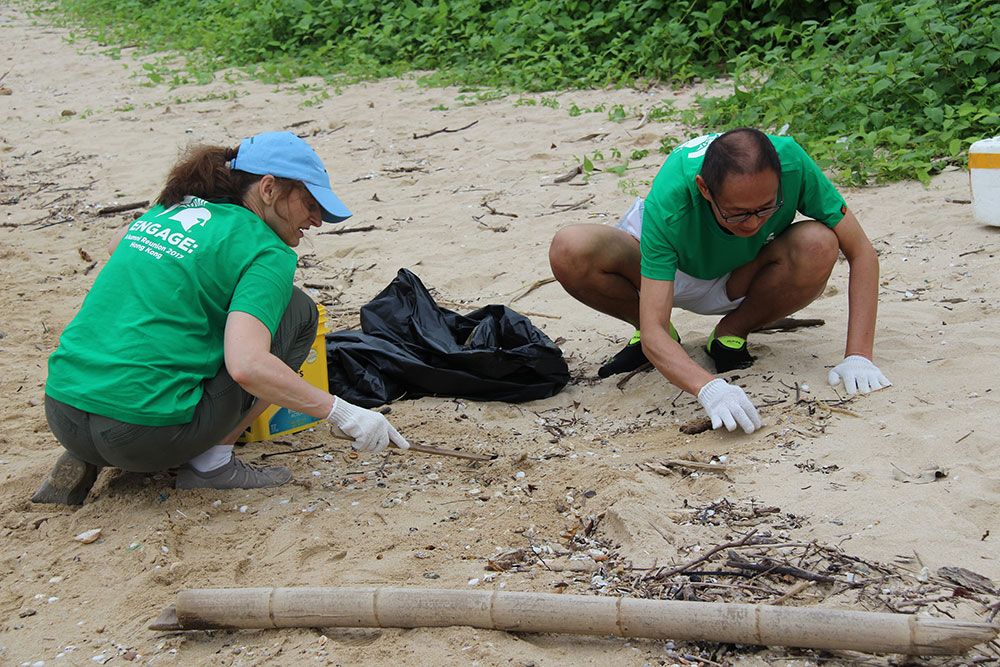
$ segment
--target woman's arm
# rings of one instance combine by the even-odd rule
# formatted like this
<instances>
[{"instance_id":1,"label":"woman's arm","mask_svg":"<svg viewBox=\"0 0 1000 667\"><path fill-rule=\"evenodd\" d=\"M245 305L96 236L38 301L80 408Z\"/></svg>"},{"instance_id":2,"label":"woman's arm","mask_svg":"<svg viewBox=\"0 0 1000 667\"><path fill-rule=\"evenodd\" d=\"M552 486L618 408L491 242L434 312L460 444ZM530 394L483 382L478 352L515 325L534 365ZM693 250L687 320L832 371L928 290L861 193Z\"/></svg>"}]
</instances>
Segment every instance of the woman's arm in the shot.
<instances>
[{"instance_id":1,"label":"woman's arm","mask_svg":"<svg viewBox=\"0 0 1000 667\"><path fill-rule=\"evenodd\" d=\"M231 377L249 393L268 403L278 405L319 418L327 418L335 401L332 395L310 384L277 357L270 352L271 334L265 325L254 316L244 312L234 311L229 314L226 325L224 346L226 367Z\"/></svg>"}]
</instances>

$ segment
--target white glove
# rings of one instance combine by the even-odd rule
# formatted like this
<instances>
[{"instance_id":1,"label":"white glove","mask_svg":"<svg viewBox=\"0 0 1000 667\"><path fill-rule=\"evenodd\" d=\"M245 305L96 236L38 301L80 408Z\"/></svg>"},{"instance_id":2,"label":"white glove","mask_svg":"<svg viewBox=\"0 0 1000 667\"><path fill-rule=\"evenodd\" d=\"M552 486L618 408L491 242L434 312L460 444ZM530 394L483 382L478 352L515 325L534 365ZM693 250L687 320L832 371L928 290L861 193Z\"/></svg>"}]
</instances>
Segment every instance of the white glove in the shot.
<instances>
[{"instance_id":1,"label":"white glove","mask_svg":"<svg viewBox=\"0 0 1000 667\"><path fill-rule=\"evenodd\" d=\"M327 419L347 435L354 439L353 448L360 451L373 452L379 452L385 449L391 440L399 449L409 449L409 444L388 421L382 414L352 404L335 396L334 403Z\"/></svg>"},{"instance_id":2,"label":"white glove","mask_svg":"<svg viewBox=\"0 0 1000 667\"><path fill-rule=\"evenodd\" d=\"M730 384L721 378L716 378L703 386L697 396L699 401L711 419L713 429L717 429L724 424L729 432L735 430L737 424L748 434L762 427L762 422L756 409L750 401L743 389L738 386Z\"/></svg>"},{"instance_id":3,"label":"white glove","mask_svg":"<svg viewBox=\"0 0 1000 667\"><path fill-rule=\"evenodd\" d=\"M857 355L852 355L847 357L830 371L828 375L829 385L836 386L842 381L848 395L853 395L858 392L867 393L893 385L870 359Z\"/></svg>"}]
</instances>

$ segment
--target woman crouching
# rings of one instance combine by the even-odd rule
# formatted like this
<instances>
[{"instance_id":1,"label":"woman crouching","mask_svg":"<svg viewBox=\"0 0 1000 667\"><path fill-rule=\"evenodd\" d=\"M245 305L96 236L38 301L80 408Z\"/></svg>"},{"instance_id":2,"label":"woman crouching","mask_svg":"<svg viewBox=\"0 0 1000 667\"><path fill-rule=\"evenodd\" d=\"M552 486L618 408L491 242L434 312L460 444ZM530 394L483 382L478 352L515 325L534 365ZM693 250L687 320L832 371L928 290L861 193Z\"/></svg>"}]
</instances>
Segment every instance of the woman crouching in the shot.
<instances>
[{"instance_id":1,"label":"woman crouching","mask_svg":"<svg viewBox=\"0 0 1000 667\"><path fill-rule=\"evenodd\" d=\"M257 467L242 462L232 453L236 439L271 403L328 420L353 439L356 450L381 451L391 442L403 449L409 445L381 414L355 406L308 383L296 373L315 340L319 314L312 300L292 284L298 258L294 250L308 228L346 219L351 214L333 192L321 159L305 142L289 132L272 132L244 139L238 148L194 147L173 168L154 208L124 228L114 240L112 254L49 360L45 405L49 428L66 451L33 498L34 502L81 504L104 465L138 473L179 467L176 487L221 489L273 487L289 482L292 473L285 467Z\"/></svg>"}]
</instances>

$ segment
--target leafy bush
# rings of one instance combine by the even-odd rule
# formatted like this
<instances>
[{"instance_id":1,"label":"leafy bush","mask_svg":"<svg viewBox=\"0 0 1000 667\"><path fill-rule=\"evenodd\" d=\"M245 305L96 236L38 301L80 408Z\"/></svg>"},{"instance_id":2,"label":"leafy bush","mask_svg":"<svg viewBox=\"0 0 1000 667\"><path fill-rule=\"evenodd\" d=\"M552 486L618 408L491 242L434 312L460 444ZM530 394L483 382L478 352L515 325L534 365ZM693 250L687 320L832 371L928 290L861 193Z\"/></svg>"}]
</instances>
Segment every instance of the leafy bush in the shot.
<instances>
[{"instance_id":1,"label":"leafy bush","mask_svg":"<svg viewBox=\"0 0 1000 667\"><path fill-rule=\"evenodd\" d=\"M910 2L843 0L508 0L405 0L392 2L369 0L59 0L58 6L107 43L140 43L151 50L179 51L187 57L189 71L201 76L224 66L248 67L262 77L281 80L301 75L377 77L415 70L430 70L423 80L432 84L463 84L532 91L634 84L642 79L682 82L732 73L735 89L730 97L702 100L696 123L715 129L747 124L775 131L786 125L814 156L835 168L840 180L853 183L927 175L959 161L969 141L996 132L1000 94L1000 4L993 0L917 0Z\"/></svg>"},{"instance_id":2,"label":"leafy bush","mask_svg":"<svg viewBox=\"0 0 1000 667\"><path fill-rule=\"evenodd\" d=\"M60 7L98 30L102 40L119 43L139 38L151 49L178 49L223 65L258 65L295 74L363 73L371 77L408 70L437 70L436 79L442 82L510 86L527 91L633 83L639 77L675 81L720 74L731 56L750 44L765 50L783 43L803 20L824 21L849 2L810 0L694 0L689 2L610 0L513 0L505 3L486 0L435 0L384 2L369 0L61 0Z\"/></svg>"},{"instance_id":3,"label":"leafy bush","mask_svg":"<svg viewBox=\"0 0 1000 667\"><path fill-rule=\"evenodd\" d=\"M709 126L747 125L769 128L787 128L818 160L834 166L839 181L855 184L903 178L929 179L929 175L950 164L964 164L963 154L972 140L997 134L1000 119L1000 3L991 0L891 2L879 0L840 13L824 24L804 22L792 48L742 53L733 58L734 90L730 97L700 100L704 123Z\"/></svg>"}]
</instances>

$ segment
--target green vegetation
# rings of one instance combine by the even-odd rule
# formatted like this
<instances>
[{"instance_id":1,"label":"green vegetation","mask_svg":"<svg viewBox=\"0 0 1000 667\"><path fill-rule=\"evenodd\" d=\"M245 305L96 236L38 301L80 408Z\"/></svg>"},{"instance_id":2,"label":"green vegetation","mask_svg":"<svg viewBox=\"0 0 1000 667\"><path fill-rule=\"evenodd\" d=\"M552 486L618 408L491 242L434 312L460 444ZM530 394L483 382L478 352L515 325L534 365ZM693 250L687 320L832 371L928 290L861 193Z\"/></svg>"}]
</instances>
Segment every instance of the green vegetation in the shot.
<instances>
[{"instance_id":1,"label":"green vegetation","mask_svg":"<svg viewBox=\"0 0 1000 667\"><path fill-rule=\"evenodd\" d=\"M729 98L701 101L704 121L709 126L749 125L770 128L786 127L819 161L834 165L839 182L865 184L874 174L880 181L914 177L922 179L950 164L964 164L963 155L971 141L996 134L1000 117L1000 2L988 1L918 0L905 3L884 1L864 3L826 24L803 23L788 48L767 52L759 50L736 55L732 60L735 90Z\"/></svg>"},{"instance_id":2,"label":"green vegetation","mask_svg":"<svg viewBox=\"0 0 1000 667\"><path fill-rule=\"evenodd\" d=\"M730 96L700 100L696 113L679 116L668 103L648 113L649 122L678 117L693 125L715 129L746 125L793 135L843 182L855 184L912 177L924 179L949 164L960 164L970 141L993 134L1000 123L1000 4L993 0L915 0L908 2L841 0L634 0L510 0L502 4L480 0L405 0L397 3L360 0L59 0L57 6L105 44L141 44L149 50L183 52L186 68L169 72L164 60L146 69L151 82L173 84L202 80L221 67L241 67L267 80L286 81L300 75L317 75L332 79L371 78L411 71L430 71L420 79L427 84L461 84L475 87L458 104L480 103L514 91L528 92L632 84L656 79L678 83L730 75L735 85ZM554 98L521 97L517 104L559 106ZM624 121L627 112L620 106L607 110L611 120Z\"/></svg>"}]
</instances>

